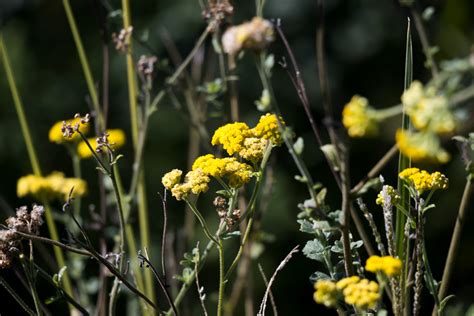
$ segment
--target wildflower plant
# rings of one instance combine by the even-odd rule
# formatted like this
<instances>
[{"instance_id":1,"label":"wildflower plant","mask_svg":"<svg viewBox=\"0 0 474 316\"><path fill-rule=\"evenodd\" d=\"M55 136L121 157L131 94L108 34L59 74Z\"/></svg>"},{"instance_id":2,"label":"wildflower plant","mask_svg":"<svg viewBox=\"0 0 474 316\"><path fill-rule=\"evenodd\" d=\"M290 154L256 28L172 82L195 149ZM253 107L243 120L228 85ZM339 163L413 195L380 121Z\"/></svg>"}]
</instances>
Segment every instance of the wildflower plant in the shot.
<instances>
[{"instance_id":1,"label":"wildflower plant","mask_svg":"<svg viewBox=\"0 0 474 316\"><path fill-rule=\"evenodd\" d=\"M145 315L180 315L184 298L193 295L203 315L234 315L245 291L246 308L253 311L255 298L261 299L257 315L265 315L268 303L277 315L280 295L272 295L277 274L305 273L315 292L305 288L310 302L335 311L340 315L416 315L428 313L425 309L432 302L434 315L443 313L449 299L449 284L472 189L474 134L455 136L466 171L466 183L442 278L430 265L425 225L437 211L435 202L450 189L451 172L437 165L448 163L455 155L446 144L451 136L471 128L462 108L474 97L472 78L473 56L441 62L435 59L414 1L399 1L410 12L421 41L430 78L413 72L411 24L407 27L404 89L397 92L401 104L385 107L372 101L370 96L354 95L337 107L332 101L324 52L323 1L318 3L316 57L323 118L314 116L314 103L308 92L295 54L285 35L283 20L264 17L264 0L257 0L255 14L235 24L234 5L229 0L200 2L204 28L191 51L182 58L169 36L162 35L172 66L164 55L157 56L147 41L147 32L132 24L129 0L122 1L120 10L112 10L112 4L100 8L104 48L103 79L95 81L69 0L62 1L87 88L87 115L67 115L65 119L54 123L43 138L69 154L72 171L60 170L43 173L17 86L5 42L0 33L0 56L18 117L32 170L18 176L16 184L17 198L33 202L31 210L23 205L0 228L0 283L28 315L57 313L110 315L126 313ZM268 279L259 258L269 250L266 244L279 239L266 215L270 207L283 212L271 202L289 199L287 192L277 198L273 184L281 177L278 159L287 154L295 166L294 189L301 201L292 207L296 223L284 223L306 239L300 253L305 257L306 271L295 271L289 261L300 252L300 245L294 246ZM153 125L152 117L170 104L190 126L187 167L177 160L163 172L161 163L145 164L146 150L151 147L149 127ZM388 137L394 146L353 186L351 155L352 138ZM125 64L129 111L120 117L130 118L129 126L110 128L109 120L122 108L109 106L109 85L117 78L109 77L110 53ZM259 87L250 114L243 116L239 87L240 72L248 69L247 63L254 67L253 85ZM276 76L292 85L303 109L282 101L281 92L273 87ZM3 269L14 269L25 285L32 300L24 298L2 275ZM51 248L36 251L37 242L51 247L57 264L45 269L37 258ZM306 116L312 133L303 135L291 112L301 110ZM39 278L46 279L56 296L45 298ZM307 158L321 159L325 166L316 170ZM250 282L264 285L265 293L254 293ZM383 169L398 155L398 170ZM425 289L433 300L422 305ZM262 281L251 274L258 265ZM218 269L209 264L216 253ZM97 172L93 180L90 172L82 172L82 167ZM167 155L167 148L160 143L160 154ZM331 173L333 183L321 183ZM157 224L157 213L164 215ZM208 275L215 275L216 285Z\"/></svg>"}]
</instances>

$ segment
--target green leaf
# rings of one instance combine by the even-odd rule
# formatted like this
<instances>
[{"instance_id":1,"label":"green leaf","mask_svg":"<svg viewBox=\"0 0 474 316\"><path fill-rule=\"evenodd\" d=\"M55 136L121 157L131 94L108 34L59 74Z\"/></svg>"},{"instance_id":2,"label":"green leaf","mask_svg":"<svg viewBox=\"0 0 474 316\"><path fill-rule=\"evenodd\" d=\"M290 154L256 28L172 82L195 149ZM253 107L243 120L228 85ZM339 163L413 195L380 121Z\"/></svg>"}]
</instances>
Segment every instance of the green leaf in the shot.
<instances>
[{"instance_id":1,"label":"green leaf","mask_svg":"<svg viewBox=\"0 0 474 316\"><path fill-rule=\"evenodd\" d=\"M363 242L362 240L358 240L358 241L351 242L350 245L351 250L358 249L362 247L363 246Z\"/></svg>"},{"instance_id":2,"label":"green leaf","mask_svg":"<svg viewBox=\"0 0 474 316\"><path fill-rule=\"evenodd\" d=\"M325 156L331 163L332 168L336 171L339 171L340 169L340 164L338 159L337 152L334 145L330 144L327 144L320 147L321 150Z\"/></svg>"},{"instance_id":3,"label":"green leaf","mask_svg":"<svg viewBox=\"0 0 474 316\"><path fill-rule=\"evenodd\" d=\"M225 240L241 236L241 232L237 230L237 231L228 232L223 234L221 237L221 239Z\"/></svg>"},{"instance_id":4,"label":"green leaf","mask_svg":"<svg viewBox=\"0 0 474 316\"><path fill-rule=\"evenodd\" d=\"M309 278L311 283L315 283L320 280L330 280L331 278L330 276L322 272L318 271L312 273L310 277Z\"/></svg>"},{"instance_id":5,"label":"green leaf","mask_svg":"<svg viewBox=\"0 0 474 316\"><path fill-rule=\"evenodd\" d=\"M343 246L341 241L337 240L336 240L334 244L331 248L330 250L334 253L339 254L343 254Z\"/></svg>"},{"instance_id":6,"label":"green leaf","mask_svg":"<svg viewBox=\"0 0 474 316\"><path fill-rule=\"evenodd\" d=\"M324 262L324 257L323 255L324 251L324 247L319 240L315 239L313 240L308 241L303 249L303 254L307 257L314 260L321 262Z\"/></svg>"},{"instance_id":7,"label":"green leaf","mask_svg":"<svg viewBox=\"0 0 474 316\"><path fill-rule=\"evenodd\" d=\"M305 233L314 234L316 233L316 230L311 222L305 219L301 219L303 220L297 220L297 221L300 225L300 231Z\"/></svg>"},{"instance_id":8,"label":"green leaf","mask_svg":"<svg viewBox=\"0 0 474 316\"><path fill-rule=\"evenodd\" d=\"M448 302L451 298L455 297L455 295L450 295L448 296L447 296L441 301L439 306L438 309L438 314L441 315Z\"/></svg>"},{"instance_id":9,"label":"green leaf","mask_svg":"<svg viewBox=\"0 0 474 316\"><path fill-rule=\"evenodd\" d=\"M301 155L304 149L304 141L302 137L298 137L298 138L294 144L293 146L294 150L295 151L297 155Z\"/></svg>"}]
</instances>

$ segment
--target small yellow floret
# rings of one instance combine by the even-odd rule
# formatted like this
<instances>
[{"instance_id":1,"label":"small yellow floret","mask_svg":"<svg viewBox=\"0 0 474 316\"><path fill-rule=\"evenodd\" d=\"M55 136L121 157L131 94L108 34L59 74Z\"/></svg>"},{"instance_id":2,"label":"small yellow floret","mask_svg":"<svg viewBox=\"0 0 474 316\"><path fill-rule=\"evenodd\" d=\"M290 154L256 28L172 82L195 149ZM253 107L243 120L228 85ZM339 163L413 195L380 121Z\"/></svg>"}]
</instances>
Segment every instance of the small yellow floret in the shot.
<instances>
[{"instance_id":1,"label":"small yellow floret","mask_svg":"<svg viewBox=\"0 0 474 316\"><path fill-rule=\"evenodd\" d=\"M83 196L87 191L87 185L84 180L76 178L65 178L63 173L59 172L52 172L51 174L45 177L33 175L28 175L20 178L17 183L17 193L18 197L31 196L38 199L46 199L48 200L57 198L63 200L67 200L72 188L74 188L72 196L73 198Z\"/></svg>"},{"instance_id":2,"label":"small yellow floret","mask_svg":"<svg viewBox=\"0 0 474 316\"><path fill-rule=\"evenodd\" d=\"M318 280L314 286L316 290L314 294L314 299L317 303L322 304L328 307L332 307L336 305L339 293L337 288L335 282L328 280Z\"/></svg>"},{"instance_id":3,"label":"small yellow floret","mask_svg":"<svg viewBox=\"0 0 474 316\"><path fill-rule=\"evenodd\" d=\"M398 204L401 198L397 190L396 189L389 185L384 185L383 189L384 188L385 188L389 197L391 198L391 204L394 205ZM380 191L377 197L376 202L377 205L384 205L383 191L384 190Z\"/></svg>"},{"instance_id":4,"label":"small yellow floret","mask_svg":"<svg viewBox=\"0 0 474 316\"><path fill-rule=\"evenodd\" d=\"M346 104L343 110L342 115L342 120L343 124L348 131L349 136L354 137L361 137L372 136L378 133L378 124L376 118L376 110L369 106L368 101L366 98L356 95L352 97L350 102Z\"/></svg>"},{"instance_id":5,"label":"small yellow floret","mask_svg":"<svg viewBox=\"0 0 474 316\"><path fill-rule=\"evenodd\" d=\"M215 132L213 136L211 141L212 145L222 145L229 155L234 155L232 154L237 153L243 149L244 140L251 135L250 129L247 124L240 122L236 122L234 123L230 123L218 128Z\"/></svg>"},{"instance_id":6,"label":"small yellow floret","mask_svg":"<svg viewBox=\"0 0 474 316\"><path fill-rule=\"evenodd\" d=\"M266 148L268 144L268 140L261 138L251 137L244 140L244 148L238 153L241 157L253 163L259 162L263 157Z\"/></svg>"},{"instance_id":7,"label":"small yellow floret","mask_svg":"<svg viewBox=\"0 0 474 316\"><path fill-rule=\"evenodd\" d=\"M402 263L400 259L389 256L380 257L375 255L370 257L366 262L365 270L376 273L377 272L381 272L390 277L398 276L400 274L402 267Z\"/></svg>"},{"instance_id":8,"label":"small yellow floret","mask_svg":"<svg viewBox=\"0 0 474 316\"><path fill-rule=\"evenodd\" d=\"M409 168L402 171L399 175L400 179L404 180L414 186L417 191L421 194L426 191L440 189L447 189L449 181L447 177L439 172L435 172L431 174L424 170L420 170L417 168Z\"/></svg>"},{"instance_id":9,"label":"small yellow floret","mask_svg":"<svg viewBox=\"0 0 474 316\"><path fill-rule=\"evenodd\" d=\"M165 174L162 178L162 183L165 188L169 190L171 190L174 186L180 182L181 178L183 172L181 170L177 169L173 169L173 170Z\"/></svg>"},{"instance_id":10,"label":"small yellow floret","mask_svg":"<svg viewBox=\"0 0 474 316\"><path fill-rule=\"evenodd\" d=\"M271 141L272 145L276 146L280 146L283 141L280 131L278 123L278 119L276 115L268 113L260 117L259 121L255 128L252 129L252 133L257 137L263 138ZM283 128L285 125L285 123L281 117L279 119Z\"/></svg>"},{"instance_id":11,"label":"small yellow floret","mask_svg":"<svg viewBox=\"0 0 474 316\"><path fill-rule=\"evenodd\" d=\"M352 283L346 286L343 291L344 299L347 304L355 305L358 308L363 309L374 308L380 298L379 287L377 283L366 279L363 279L356 283Z\"/></svg>"}]
</instances>

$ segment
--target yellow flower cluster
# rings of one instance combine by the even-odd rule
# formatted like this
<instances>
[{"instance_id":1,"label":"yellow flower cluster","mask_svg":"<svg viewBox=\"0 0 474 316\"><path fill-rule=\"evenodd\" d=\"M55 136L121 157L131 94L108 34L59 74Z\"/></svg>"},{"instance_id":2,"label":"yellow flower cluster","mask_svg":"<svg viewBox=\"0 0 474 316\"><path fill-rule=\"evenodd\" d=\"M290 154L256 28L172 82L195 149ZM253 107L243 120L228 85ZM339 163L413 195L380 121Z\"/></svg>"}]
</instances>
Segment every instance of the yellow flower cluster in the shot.
<instances>
[{"instance_id":1,"label":"yellow flower cluster","mask_svg":"<svg viewBox=\"0 0 474 316\"><path fill-rule=\"evenodd\" d=\"M59 172L54 172L45 177L33 175L28 175L20 178L17 183L17 197L32 196L38 199L46 199L48 200L56 198L66 200L67 199L72 188L74 188L73 195L72 197L79 197L84 195L87 191L87 185L84 180L76 178L65 178L63 173Z\"/></svg>"},{"instance_id":2,"label":"yellow flower cluster","mask_svg":"<svg viewBox=\"0 0 474 316\"><path fill-rule=\"evenodd\" d=\"M243 49L250 49L259 50L264 48L274 40L274 32L272 23L259 17L255 17L249 22L231 27L226 30L222 38L222 43L224 51L229 54L234 55Z\"/></svg>"},{"instance_id":3,"label":"yellow flower cluster","mask_svg":"<svg viewBox=\"0 0 474 316\"><path fill-rule=\"evenodd\" d=\"M117 149L121 147L125 144L126 140L125 134L123 130L119 129L111 129L107 131L108 135L108 139L113 149ZM92 153L86 143L83 141L78 145L77 150L78 155L83 159L87 159L92 157ZM96 138L88 138L88 141L95 151L97 144Z\"/></svg>"},{"instance_id":4,"label":"yellow flower cluster","mask_svg":"<svg viewBox=\"0 0 474 316\"><path fill-rule=\"evenodd\" d=\"M339 297L344 298L344 300L347 304L354 305L360 309L374 308L380 298L379 286L376 282L365 279L361 279L355 276L344 278L336 282L329 280L320 280L316 282L315 287L316 291L314 294L314 300L329 307L335 306Z\"/></svg>"},{"instance_id":5,"label":"yellow flower cluster","mask_svg":"<svg viewBox=\"0 0 474 316\"><path fill-rule=\"evenodd\" d=\"M201 169L205 173L215 178L228 178L230 187L236 188L240 187L249 181L253 173L252 168L249 164L239 162L235 157L219 158L215 158L213 154L208 154L203 156L198 157L193 164L192 170Z\"/></svg>"},{"instance_id":6,"label":"yellow flower cluster","mask_svg":"<svg viewBox=\"0 0 474 316\"><path fill-rule=\"evenodd\" d=\"M332 307L336 305L339 294L339 292L336 286L335 282L328 280L320 280L313 285L316 291L313 296L315 301L320 304L323 304L328 307Z\"/></svg>"},{"instance_id":7,"label":"yellow flower cluster","mask_svg":"<svg viewBox=\"0 0 474 316\"><path fill-rule=\"evenodd\" d=\"M358 277L355 276L343 279L336 284L337 288L341 290L344 296L344 300L347 304L354 305L359 309L363 309L374 308L381 297L379 291L379 285L375 281L371 281L367 279L361 279Z\"/></svg>"},{"instance_id":8,"label":"yellow flower cluster","mask_svg":"<svg viewBox=\"0 0 474 316\"><path fill-rule=\"evenodd\" d=\"M379 271L390 277L398 276L400 274L402 267L402 263L400 259L389 256L385 256L381 257L375 255L370 257L366 262L365 270L375 273Z\"/></svg>"},{"instance_id":9,"label":"yellow flower cluster","mask_svg":"<svg viewBox=\"0 0 474 316\"><path fill-rule=\"evenodd\" d=\"M378 131L378 126L376 116L376 111L374 108L370 107L367 99L360 96L356 95L352 97L350 102L346 104L343 110L342 115L342 120L343 124L348 131L349 136L354 137L362 137L371 136L375 135Z\"/></svg>"},{"instance_id":10,"label":"yellow flower cluster","mask_svg":"<svg viewBox=\"0 0 474 316\"><path fill-rule=\"evenodd\" d=\"M398 204L401 198L397 190L391 186L389 185L384 185L384 187L386 190L391 199L391 204L394 205ZM382 191L380 191L377 197L376 202L377 205L383 205L384 203L384 201Z\"/></svg>"},{"instance_id":11,"label":"yellow flower cluster","mask_svg":"<svg viewBox=\"0 0 474 316\"><path fill-rule=\"evenodd\" d=\"M281 134L279 130L278 119L274 114L267 113L261 117L255 128L250 129L247 124L240 122L230 123L218 128L213 135L211 142L212 145L222 145L229 155L238 154L243 158L254 163L255 163L262 159L264 152L270 140L272 145L277 146L281 145L283 141ZM280 122L284 126L285 124L283 120L279 118Z\"/></svg>"},{"instance_id":12,"label":"yellow flower cluster","mask_svg":"<svg viewBox=\"0 0 474 316\"><path fill-rule=\"evenodd\" d=\"M422 162L445 163L449 161L450 157L449 153L444 150L441 146L440 141L434 133L424 132L412 132L399 129L396 133L396 142L399 149L403 154L411 158L412 162Z\"/></svg>"},{"instance_id":13,"label":"yellow flower cluster","mask_svg":"<svg viewBox=\"0 0 474 316\"><path fill-rule=\"evenodd\" d=\"M162 179L162 183L167 189L171 190L172 195L178 200L181 200L185 198L191 193L195 194L199 194L208 190L208 184L210 180L209 176L201 169L196 169L187 173L183 183L179 183L181 179L182 171L178 169L173 169L173 170L164 175Z\"/></svg>"},{"instance_id":14,"label":"yellow flower cluster","mask_svg":"<svg viewBox=\"0 0 474 316\"><path fill-rule=\"evenodd\" d=\"M53 125L49 131L49 138L50 142L52 142L60 144L66 142L73 142L77 141L81 139L80 135L78 133L74 133L73 137L67 138L63 137L62 129L63 121L58 121ZM79 124L79 131L85 134L89 131L89 123L81 124L81 117L72 119L66 120L66 123L73 125Z\"/></svg>"},{"instance_id":15,"label":"yellow flower cluster","mask_svg":"<svg viewBox=\"0 0 474 316\"><path fill-rule=\"evenodd\" d=\"M436 91L433 89L423 87L422 83L418 81L414 81L411 85L409 89L404 92L401 98L407 113L410 117L413 124L419 131L429 131L440 134L445 133L452 133L456 127L456 120L449 108L448 101L444 96L436 95Z\"/></svg>"},{"instance_id":16,"label":"yellow flower cluster","mask_svg":"<svg viewBox=\"0 0 474 316\"><path fill-rule=\"evenodd\" d=\"M236 122L234 123L230 123L218 128L215 132L212 138L211 143L213 145L223 145L223 147L228 153L230 155L237 153L243 149L245 139L251 136L251 131L247 124L240 122Z\"/></svg>"},{"instance_id":17,"label":"yellow flower cluster","mask_svg":"<svg viewBox=\"0 0 474 316\"><path fill-rule=\"evenodd\" d=\"M421 170L417 168L408 168L399 173L399 178L413 185L416 190L421 194L426 191L430 190L443 189L447 189L449 182L448 178L444 175L439 172L435 172L431 174L424 170Z\"/></svg>"}]
</instances>

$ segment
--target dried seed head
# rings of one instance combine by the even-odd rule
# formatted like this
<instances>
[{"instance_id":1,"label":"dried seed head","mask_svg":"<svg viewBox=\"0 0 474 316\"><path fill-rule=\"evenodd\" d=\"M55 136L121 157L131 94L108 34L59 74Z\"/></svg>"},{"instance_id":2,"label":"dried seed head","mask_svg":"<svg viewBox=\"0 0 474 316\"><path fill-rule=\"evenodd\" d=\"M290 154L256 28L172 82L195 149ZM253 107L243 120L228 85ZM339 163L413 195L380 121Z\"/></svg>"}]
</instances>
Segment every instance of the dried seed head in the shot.
<instances>
[{"instance_id":1,"label":"dried seed head","mask_svg":"<svg viewBox=\"0 0 474 316\"><path fill-rule=\"evenodd\" d=\"M216 196L213 202L213 204L217 207L225 207L226 205L226 201L227 203L226 199L220 196Z\"/></svg>"},{"instance_id":2,"label":"dried seed head","mask_svg":"<svg viewBox=\"0 0 474 316\"><path fill-rule=\"evenodd\" d=\"M154 69L154 65L157 61L157 57L155 56L148 56L142 55L139 60L137 64L137 66L139 73L145 76L149 76L153 74Z\"/></svg>"},{"instance_id":3,"label":"dried seed head","mask_svg":"<svg viewBox=\"0 0 474 316\"><path fill-rule=\"evenodd\" d=\"M213 27L218 25L222 21L228 17L233 15L234 11L234 7L229 3L230 2L226 0L219 3L210 3L208 8L202 11L202 16L208 23L213 24Z\"/></svg>"},{"instance_id":4,"label":"dried seed head","mask_svg":"<svg viewBox=\"0 0 474 316\"><path fill-rule=\"evenodd\" d=\"M131 38L133 30L133 26L130 26L126 29L122 29L118 35L115 33L112 34L112 39L115 44L115 48L120 52L124 53L127 52L131 42Z\"/></svg>"}]
</instances>

